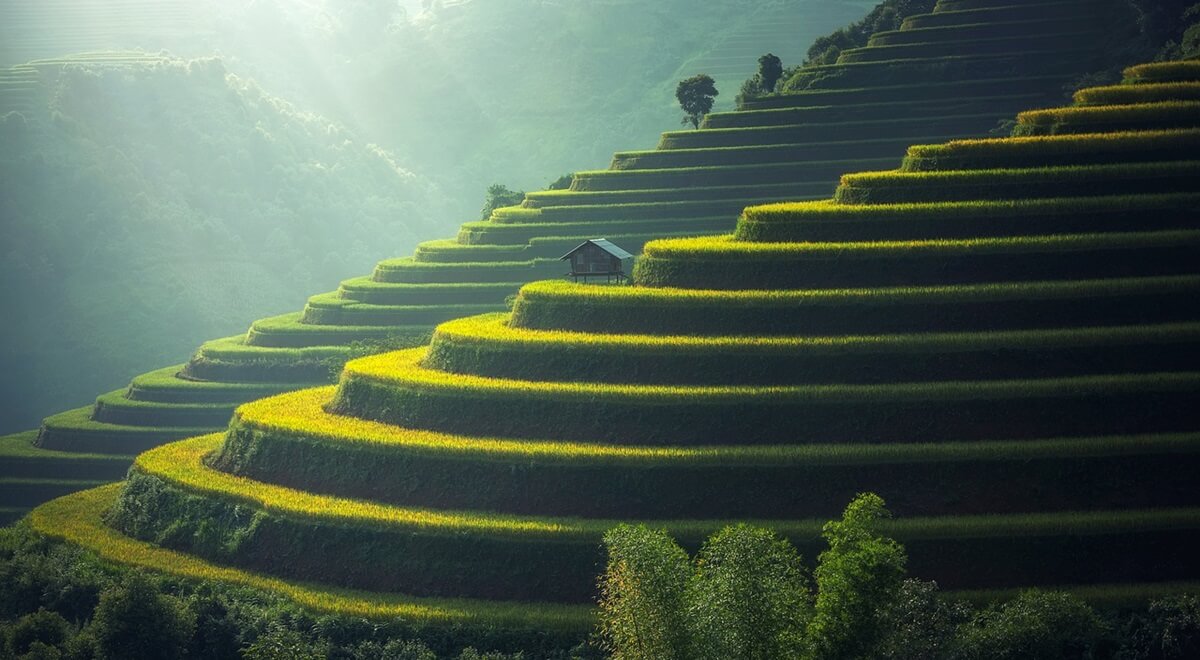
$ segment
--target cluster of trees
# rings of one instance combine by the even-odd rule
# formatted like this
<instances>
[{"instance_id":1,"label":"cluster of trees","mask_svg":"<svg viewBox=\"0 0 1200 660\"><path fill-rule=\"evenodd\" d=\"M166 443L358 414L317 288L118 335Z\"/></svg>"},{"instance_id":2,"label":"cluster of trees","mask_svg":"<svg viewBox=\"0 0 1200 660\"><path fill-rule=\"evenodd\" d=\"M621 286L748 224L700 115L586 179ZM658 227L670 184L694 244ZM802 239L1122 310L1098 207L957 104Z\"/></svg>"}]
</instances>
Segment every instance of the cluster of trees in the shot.
<instances>
[{"instance_id":1,"label":"cluster of trees","mask_svg":"<svg viewBox=\"0 0 1200 660\"><path fill-rule=\"evenodd\" d=\"M1146 613L1105 618L1080 599L1065 593L1026 591L1014 599L978 610L940 594L935 583L905 578L905 548L878 531L878 522L890 516L880 497L864 493L849 504L841 520L827 523L822 532L829 545L810 574L794 546L768 529L734 525L714 534L692 558L666 532L626 525L614 529L604 538L610 558L601 581L601 640L613 658L622 660L753 659L853 660L862 658L927 660L1180 659L1200 657L1200 599L1190 595L1168 598L1153 603Z\"/></svg>"},{"instance_id":2,"label":"cluster of trees","mask_svg":"<svg viewBox=\"0 0 1200 660\"><path fill-rule=\"evenodd\" d=\"M20 526L0 530L0 658L23 660L348 660L519 660L523 658L597 658L583 647L573 652L532 633L520 638L501 630L450 627L420 628L401 620L386 622L308 612L283 599L262 592L215 583L152 577L135 570L117 568L75 548L45 541Z\"/></svg>"},{"instance_id":3,"label":"cluster of trees","mask_svg":"<svg viewBox=\"0 0 1200 660\"><path fill-rule=\"evenodd\" d=\"M905 18L911 15L932 12L937 0L884 0L877 5L862 19L823 37L818 38L808 50L807 57L802 66L815 66L835 63L843 50L865 46L871 35L877 32L898 29Z\"/></svg>"}]
</instances>

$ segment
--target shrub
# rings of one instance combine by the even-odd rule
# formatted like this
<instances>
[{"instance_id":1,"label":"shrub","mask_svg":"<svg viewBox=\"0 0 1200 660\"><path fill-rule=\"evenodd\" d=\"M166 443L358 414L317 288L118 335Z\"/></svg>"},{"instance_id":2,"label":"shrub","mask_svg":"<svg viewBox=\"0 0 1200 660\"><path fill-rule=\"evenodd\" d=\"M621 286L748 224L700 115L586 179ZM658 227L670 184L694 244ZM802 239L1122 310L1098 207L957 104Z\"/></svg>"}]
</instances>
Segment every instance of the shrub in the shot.
<instances>
[{"instance_id":1,"label":"shrub","mask_svg":"<svg viewBox=\"0 0 1200 660\"><path fill-rule=\"evenodd\" d=\"M195 628L195 614L177 599L160 593L154 584L145 576L135 573L128 580L102 593L92 623L99 647L104 653L113 658L170 659L183 657Z\"/></svg>"},{"instance_id":2,"label":"shrub","mask_svg":"<svg viewBox=\"0 0 1200 660\"><path fill-rule=\"evenodd\" d=\"M487 220L496 209L520 204L524 198L524 192L512 190L501 184L493 184L487 189L483 208L481 210L480 220Z\"/></svg>"},{"instance_id":3,"label":"shrub","mask_svg":"<svg viewBox=\"0 0 1200 660\"><path fill-rule=\"evenodd\" d=\"M801 559L794 546L770 530L739 524L724 529L710 537L697 556L695 571L688 585L687 599L694 658L717 660L732 658L798 658L804 650L804 628L811 614L811 600Z\"/></svg>"},{"instance_id":4,"label":"shrub","mask_svg":"<svg viewBox=\"0 0 1200 660\"><path fill-rule=\"evenodd\" d=\"M829 544L829 549L821 554L814 575L818 590L813 616L808 625L808 639L818 657L830 659L866 657L885 633L881 613L896 600L905 573L906 555L903 547L893 540L875 532L878 522L890 516L880 496L868 493L859 495L848 506L841 521L831 521L824 526L823 535Z\"/></svg>"},{"instance_id":5,"label":"shrub","mask_svg":"<svg viewBox=\"0 0 1200 660\"><path fill-rule=\"evenodd\" d=\"M969 619L972 609L965 603L947 601L939 592L937 583L909 578L902 583L895 599L881 611L881 625L886 632L875 651L875 657L881 660L933 660L950 657L958 627Z\"/></svg>"},{"instance_id":6,"label":"shrub","mask_svg":"<svg viewBox=\"0 0 1200 660\"><path fill-rule=\"evenodd\" d=\"M1137 616L1132 623L1122 657L1131 660L1181 660L1200 657L1200 597L1193 595L1176 595L1151 602L1147 613Z\"/></svg>"},{"instance_id":7,"label":"shrub","mask_svg":"<svg viewBox=\"0 0 1200 660\"><path fill-rule=\"evenodd\" d=\"M1030 590L1020 594L1015 600L986 609L960 628L958 645L954 657L960 660L1036 660L1083 659L1093 657L1092 652L1101 642L1106 628L1094 610L1080 599L1068 594Z\"/></svg>"},{"instance_id":8,"label":"shrub","mask_svg":"<svg viewBox=\"0 0 1200 660\"><path fill-rule=\"evenodd\" d=\"M689 571L688 556L663 530L651 530L643 526L620 525L604 535L604 540L609 555L606 570L599 583L600 628L605 648L612 652L613 660L683 660L689 657L684 600Z\"/></svg>"},{"instance_id":9,"label":"shrub","mask_svg":"<svg viewBox=\"0 0 1200 660\"><path fill-rule=\"evenodd\" d=\"M8 641L10 651L16 655L20 655L33 652L33 647L37 645L47 648L61 647L66 641L70 634L70 627L67 621L58 613L41 608L36 612L20 618L13 626L10 632Z\"/></svg>"}]
</instances>

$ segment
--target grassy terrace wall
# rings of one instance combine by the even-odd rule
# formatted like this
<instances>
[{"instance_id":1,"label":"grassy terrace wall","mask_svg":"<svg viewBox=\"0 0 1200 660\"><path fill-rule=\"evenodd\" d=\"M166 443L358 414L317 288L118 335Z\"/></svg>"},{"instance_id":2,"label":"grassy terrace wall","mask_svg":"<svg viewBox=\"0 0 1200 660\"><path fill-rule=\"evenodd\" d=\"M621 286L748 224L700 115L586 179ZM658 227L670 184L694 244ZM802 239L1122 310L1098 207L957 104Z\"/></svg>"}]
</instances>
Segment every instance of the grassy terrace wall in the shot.
<instances>
[{"instance_id":1,"label":"grassy terrace wall","mask_svg":"<svg viewBox=\"0 0 1200 660\"><path fill-rule=\"evenodd\" d=\"M1200 443L1194 404L1200 389L1200 267L1195 260L1194 214L1200 189L1194 150L1171 148L1167 135L1186 142L1200 126L1200 115L1162 130L1153 106L1172 112L1173 99L1156 96L1136 113L1146 124L1065 137L1028 113L1016 137L915 146L896 171L847 175L834 198L747 208L734 234L649 242L630 288L543 282L524 285L513 309L442 323L430 345L351 360L337 385L288 393L240 406L227 431L170 444L140 455L121 494L94 491L38 509L37 524L104 553L120 543L263 579L422 598L467 598L474 616L490 616L494 607L526 615L518 625L558 630L590 600L603 558L599 538L617 520L634 518L668 530L690 547L733 518L776 527L811 558L821 551L819 523L859 490L880 492L897 515L886 530L907 545L912 573L982 598L1033 585L1072 589L1105 603L1192 588L1200 581L1200 496L1194 486ZM876 192L907 176L914 192L900 201ZM109 507L106 526L70 501ZM1055 184L1018 194L1011 180ZM946 180L971 182L945 202ZM1171 185L1145 186L1146 176Z\"/></svg>"},{"instance_id":2,"label":"grassy terrace wall","mask_svg":"<svg viewBox=\"0 0 1200 660\"><path fill-rule=\"evenodd\" d=\"M712 113L701 131L667 131L655 150L617 152L609 169L577 172L570 189L529 193L521 206L497 210L489 220L465 223L455 238L424 242L412 256L380 262L372 274L343 282L337 291L315 295L304 310L257 321L243 335L206 341L188 363L140 376L124 390L101 395L95 405L46 418L35 445L46 450L129 455L167 441L218 430L239 404L267 395L327 383L346 359L378 350L423 344L438 323L464 316L506 310L505 300L526 283L563 274L557 258L584 239L604 236L634 253L653 238L718 234L730 231L744 206L829 196L843 172L896 166L909 144L986 135L1001 119L1059 98L1063 83L1089 70L1105 43L1104 9L1111 0L1082 0L1072 4L1074 15L1056 5L1021 11L1021 24L1013 27L1005 14L944 16L935 30L914 25L878 36L877 42L847 58L879 61L842 63L821 69L822 82L755 101L747 111ZM1001 33L1062 34L1064 16L1083 16L1072 29L1097 38L1043 43L1060 51L1031 58L1019 43L977 54L973 45L984 27ZM807 48L811 36L828 32L851 18L846 13L853 3L807 0L785 9L804 16L804 34L792 34L797 49ZM728 39L729 55L744 59L745 76L753 71L762 35L773 33L759 17L746 20L753 33ZM23 68L10 70L9 80L19 87L33 74ZM888 54L897 47L911 50L900 61ZM725 84L723 98L732 97L735 86Z\"/></svg>"}]
</instances>

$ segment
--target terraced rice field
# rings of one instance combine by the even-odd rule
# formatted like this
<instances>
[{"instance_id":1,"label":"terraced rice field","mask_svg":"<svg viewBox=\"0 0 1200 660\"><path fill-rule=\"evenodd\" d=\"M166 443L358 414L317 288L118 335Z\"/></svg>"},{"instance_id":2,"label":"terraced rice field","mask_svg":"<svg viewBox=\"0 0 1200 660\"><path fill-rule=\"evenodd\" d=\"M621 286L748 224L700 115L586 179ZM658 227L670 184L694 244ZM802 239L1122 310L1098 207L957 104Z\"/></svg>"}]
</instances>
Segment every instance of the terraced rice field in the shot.
<instances>
[{"instance_id":1,"label":"terraced rice field","mask_svg":"<svg viewBox=\"0 0 1200 660\"><path fill-rule=\"evenodd\" d=\"M32 60L62 56L66 54L135 47L155 51L193 39L202 34L211 9L185 0L47 0L39 2L8 2L0 7L0 66L9 66Z\"/></svg>"},{"instance_id":2,"label":"terraced rice field","mask_svg":"<svg viewBox=\"0 0 1200 660\"><path fill-rule=\"evenodd\" d=\"M602 554L600 535L618 520L639 519L666 529L692 547L731 519L749 519L779 529L810 558L820 551L820 524L857 491L878 491L898 517L886 528L910 552L909 572L981 600L1033 585L1067 589L1106 604L1128 603L1199 586L1200 494L1194 486L1200 451L1194 406L1200 387L1200 283L1193 223L1200 186L1193 149L1171 149L1165 135L1187 142L1200 127L1200 111L1181 125L1167 88L1148 91L1135 114L1145 123L1064 135L1034 113L1022 115L1019 136L914 146L896 170L846 175L834 198L748 207L733 234L651 241L635 272L636 287L602 287L550 281L524 285L512 309L442 323L427 346L351 360L337 385L283 394L239 407L226 433L199 436L142 453L121 492L105 487L55 501L34 512L33 526L111 557L130 551L137 565L264 586L306 603L339 588L356 590L354 605L322 596L319 608L384 615L364 601L450 602L478 622L503 615L513 625L582 633ZM1200 80L1199 63L1131 71L1129 86L1168 86L1186 96ZM1107 110L1082 102L1066 114L1084 121ZM884 192L906 176L914 182L904 200ZM947 201L944 181L970 181ZM1037 181L1036 193L1007 183ZM1169 179L1169 191L1145 182Z\"/></svg>"},{"instance_id":3,"label":"terraced rice field","mask_svg":"<svg viewBox=\"0 0 1200 660\"><path fill-rule=\"evenodd\" d=\"M328 382L346 359L379 346L416 346L425 343L436 324L465 316L502 312L523 283L562 275L558 257L586 239L604 236L633 253L655 238L721 234L732 230L744 206L829 196L843 172L897 166L910 143L982 136L1015 112L1058 98L1065 81L1087 70L1087 58L1074 50L1068 65L1053 57L1030 63L1017 74L1011 69L1011 54L972 55L972 68L930 72L971 52L971 37L988 18L970 14L961 21L943 19L937 29L907 40L907 33L920 27L919 20L899 31L877 35L881 46L899 41L948 45L929 57L911 59L883 84L848 86L824 79L807 90L761 99L753 110L709 114L702 130L666 132L655 149L617 152L609 169L576 173L570 189L529 193L521 206L499 209L487 221L463 223L457 237L423 242L412 256L381 261L372 274L344 281L336 291L315 295L301 311L256 321L245 334L204 342L189 362L137 377L126 389L99 395L95 405L46 418L35 444L49 450L130 455L171 440L219 431L239 404L264 396ZM830 32L844 20L845 3L809 0L791 8L809 19L792 38L797 48L808 47L809 35ZM1035 11L1024 8L1022 28L1056 32L1065 12L1057 4ZM1189 145L1172 132L1127 143L1122 153L1151 152L1167 143L1181 150ZM1097 15L1109 0L1072 0L1071 11ZM117 67L124 58L152 57L139 53L105 53L85 56ZM30 70L50 76L65 60L38 63ZM1103 22L1075 21L1098 34ZM821 70L826 73L864 64L847 64Z\"/></svg>"}]
</instances>

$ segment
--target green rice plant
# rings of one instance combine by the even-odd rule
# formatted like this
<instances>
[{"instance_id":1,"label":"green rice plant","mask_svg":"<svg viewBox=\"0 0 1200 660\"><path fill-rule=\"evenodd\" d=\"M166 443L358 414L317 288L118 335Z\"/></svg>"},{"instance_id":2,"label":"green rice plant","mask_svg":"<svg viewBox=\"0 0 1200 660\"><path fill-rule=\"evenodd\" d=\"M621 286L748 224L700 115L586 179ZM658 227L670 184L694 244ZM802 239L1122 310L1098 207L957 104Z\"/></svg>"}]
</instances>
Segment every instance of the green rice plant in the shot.
<instances>
[{"instance_id":1,"label":"green rice plant","mask_svg":"<svg viewBox=\"0 0 1200 660\"><path fill-rule=\"evenodd\" d=\"M0 437L0 476L11 478L113 481L122 479L134 457L129 455L94 454L57 451L33 446L37 436L37 431L29 431Z\"/></svg>"},{"instance_id":2,"label":"green rice plant","mask_svg":"<svg viewBox=\"0 0 1200 660\"><path fill-rule=\"evenodd\" d=\"M783 93L745 101L743 110L752 112L816 106L854 105L868 103L872 104L916 99L937 100L957 100L1001 95L1036 94L1045 96L1047 89L1063 82L1063 75L1034 75L1012 78L997 77L993 74L958 80L913 77L903 84L895 84L896 80L880 82L876 85L827 89L823 88L793 89Z\"/></svg>"},{"instance_id":3,"label":"green rice plant","mask_svg":"<svg viewBox=\"0 0 1200 660\"><path fill-rule=\"evenodd\" d=\"M937 125L930 127L930 120L924 116L902 118L882 113L878 116L854 120L828 121L782 126L765 126L738 128L708 128L702 131L678 131L662 133L658 151L647 152L623 151L613 156L613 169L627 169L669 167L676 163L680 167L695 167L704 164L746 164L760 162L800 159L773 156L777 150L787 149L817 160L845 160L849 158L878 157L902 138L984 132L997 121L995 113L960 115L945 114L937 118Z\"/></svg>"},{"instance_id":4,"label":"green rice plant","mask_svg":"<svg viewBox=\"0 0 1200 660\"><path fill-rule=\"evenodd\" d=\"M221 383L242 382L249 386L270 387L284 383L283 389L294 389L293 384L308 384L328 382L330 365L342 363L353 355L347 344L288 348L247 345L244 335L210 341L204 343L181 372L187 378L217 381Z\"/></svg>"},{"instance_id":5,"label":"green rice plant","mask_svg":"<svg viewBox=\"0 0 1200 660\"><path fill-rule=\"evenodd\" d=\"M1129 67L1124 70L1124 77L1126 82L1132 84L1142 84L1166 82L1195 82L1200 81L1200 61L1193 60L1185 61L1161 62L1141 64Z\"/></svg>"},{"instance_id":6,"label":"green rice plant","mask_svg":"<svg viewBox=\"0 0 1200 660\"><path fill-rule=\"evenodd\" d=\"M1021 329L1188 321L1199 318L1200 278L1194 275L1161 277L1115 278L1108 275L1100 279L844 289L772 290L738 290L587 286L558 281L534 282L523 287L515 303L511 324L523 328L614 333L716 335L746 334L771 335L827 335L890 332Z\"/></svg>"},{"instance_id":7,"label":"green rice plant","mask_svg":"<svg viewBox=\"0 0 1200 660\"><path fill-rule=\"evenodd\" d=\"M972 54L968 45L960 54L916 59L901 59L847 63L803 68L785 84L784 92L804 89L885 86L900 78L908 80L923 78L942 80L982 79L1001 71L1029 71L1039 76L1065 75L1084 69L1094 57L1095 43L1062 49L1054 48L1032 49L1005 54Z\"/></svg>"},{"instance_id":8,"label":"green rice plant","mask_svg":"<svg viewBox=\"0 0 1200 660\"><path fill-rule=\"evenodd\" d=\"M250 345L277 348L298 348L344 344L357 340L372 339L380 339L399 334L421 335L426 332L425 326L322 325L305 324L301 320L302 312L296 312L254 321L247 335L246 343Z\"/></svg>"},{"instance_id":9,"label":"green rice plant","mask_svg":"<svg viewBox=\"0 0 1200 660\"><path fill-rule=\"evenodd\" d=\"M60 477L50 478L22 478L0 477L0 501L8 506L28 509L50 500L82 490L103 485L107 480L64 479Z\"/></svg>"},{"instance_id":10,"label":"green rice plant","mask_svg":"<svg viewBox=\"0 0 1200 660\"><path fill-rule=\"evenodd\" d=\"M717 199L611 204L556 206L542 208L537 222L523 222L505 221L493 223L468 223L464 226L477 227L491 225L500 227L517 226L535 226L550 227L585 222L595 223L610 222L625 222L639 220L663 220L704 217L728 214L732 209L735 213L745 206L754 203L754 198Z\"/></svg>"},{"instance_id":11,"label":"green rice plant","mask_svg":"<svg viewBox=\"0 0 1200 660\"><path fill-rule=\"evenodd\" d=\"M1168 229L1151 231L955 239L829 243L750 243L719 236L649 242L634 269L634 280L641 285L712 289L729 288L786 288L791 289L908 286L1090 278L1102 278L1118 273L1124 276L1157 276L1195 273L1196 263L1190 255L1196 247L1200 231Z\"/></svg>"},{"instance_id":12,"label":"green rice plant","mask_svg":"<svg viewBox=\"0 0 1200 660\"><path fill-rule=\"evenodd\" d=\"M1027 111L1019 114L1013 132L1014 136L1037 135L1051 135L1063 133L1090 133L1123 130L1157 130L1175 128L1191 128L1200 125L1200 101L1167 101L1156 103L1139 103L1124 105L1105 105L1068 107Z\"/></svg>"},{"instance_id":13,"label":"green rice plant","mask_svg":"<svg viewBox=\"0 0 1200 660\"><path fill-rule=\"evenodd\" d=\"M77 545L96 554L106 561L191 579L216 581L265 591L283 596L314 612L358 616L374 620L387 620L399 617L433 625L492 625L569 631L581 634L591 629L594 619L590 608L459 599L426 599L394 594L373 593L318 586L312 583L294 582L206 562L192 556L128 538L108 527L101 517L119 495L120 485L115 484L72 495L41 506L30 515L29 524L42 535Z\"/></svg>"},{"instance_id":14,"label":"green rice plant","mask_svg":"<svg viewBox=\"0 0 1200 660\"><path fill-rule=\"evenodd\" d=\"M419 284L430 283L449 284L488 281L525 281L547 276L546 269L552 266L556 270L560 267L558 263L548 264L540 264L536 261L505 262L437 263L417 263L410 257L384 261L377 264L372 277L374 281L385 283L402 283Z\"/></svg>"},{"instance_id":15,"label":"green rice plant","mask_svg":"<svg viewBox=\"0 0 1200 660\"><path fill-rule=\"evenodd\" d=\"M485 244L492 241L504 244L514 241L523 241L529 244L528 257L557 260L563 253L589 238L606 237L613 239L618 236L643 236L652 237L665 234L677 234L693 235L729 231L735 224L737 215L744 206L732 205L727 213L719 216L684 216L677 218L625 221L589 221L585 222L526 225L478 225L464 226L464 240ZM632 246L621 244L624 248L632 250ZM547 243L554 243L555 247L549 248Z\"/></svg>"},{"instance_id":16,"label":"green rice plant","mask_svg":"<svg viewBox=\"0 0 1200 660\"><path fill-rule=\"evenodd\" d=\"M1157 103L1173 101L1200 101L1200 82L1172 82L1168 83L1148 83L1133 85L1128 84L1086 88L1075 92L1073 99L1077 105L1090 106L1112 106Z\"/></svg>"},{"instance_id":17,"label":"green rice plant","mask_svg":"<svg viewBox=\"0 0 1200 660\"><path fill-rule=\"evenodd\" d=\"M604 334L519 329L508 326L506 313L448 321L437 328L424 365L447 372L500 378L541 381L557 380L650 384L773 384L908 382L975 378L1034 377L1200 369L1200 359L1189 359L1189 346L1200 343L1200 324L1176 324L995 332L783 337L699 337L695 336Z\"/></svg>"},{"instance_id":18,"label":"green rice plant","mask_svg":"<svg viewBox=\"0 0 1200 660\"><path fill-rule=\"evenodd\" d=\"M314 569L327 579L386 589L398 584L396 574L413 573L409 586L422 591L428 583L445 590L448 583L462 582L458 589L475 590L500 578L507 594L539 594L539 599L587 600L591 594L598 539L616 520L521 516L434 511L307 493L221 473L205 466L204 457L220 441L216 436L185 441L140 458L110 520L134 536L155 535L159 527L169 524L189 551L299 579ZM1126 533L1145 535L1147 542L1129 551L1158 557L1195 546L1200 511L1181 508L1155 511L1137 510L911 518L889 522L881 531L904 541L918 567L959 555L978 565L979 555L948 553L951 549L995 543L1008 553L1006 538L1040 549L1079 534L1098 544L1085 556L1094 577L1106 553L1092 554ZM820 519L760 521L789 537L808 554L819 547ZM693 547L728 520L652 520ZM1021 551L1019 562L1008 562L1006 582L1010 584L1041 573L1039 552ZM238 534L237 550L207 544L187 530L207 519L224 521L206 528L210 538ZM303 550L286 562L276 561L263 544L281 543ZM204 515L238 508L259 513L253 519L232 515ZM1176 542L1170 550L1155 552L1153 543L1167 538ZM516 576L543 583L529 587L508 582ZM154 512L148 517L128 518L122 510ZM957 586L979 586L979 582L959 577ZM942 578L946 572L926 569L919 574ZM983 562L999 554L986 552Z\"/></svg>"},{"instance_id":19,"label":"green rice plant","mask_svg":"<svg viewBox=\"0 0 1200 660\"><path fill-rule=\"evenodd\" d=\"M418 284L377 282L368 277L362 277L341 282L338 295L363 303L374 304L418 305L423 304L461 304L482 303L502 299L520 287L523 282L482 282Z\"/></svg>"},{"instance_id":20,"label":"green rice plant","mask_svg":"<svg viewBox=\"0 0 1200 660\"><path fill-rule=\"evenodd\" d=\"M524 244L506 245L487 245L463 243L456 239L442 239L437 241L431 241L419 244L414 254L414 261L421 263L490 262L504 262L523 261L528 257L523 254L526 248ZM482 222L477 224L486 226L494 223Z\"/></svg>"},{"instance_id":21,"label":"green rice plant","mask_svg":"<svg viewBox=\"0 0 1200 660\"><path fill-rule=\"evenodd\" d=\"M956 140L937 145L910 146L900 169L907 172L945 170L1034 167L1185 160L1197 153L1200 148L1200 129L1177 129L1173 130L1018 137L982 140Z\"/></svg>"},{"instance_id":22,"label":"green rice plant","mask_svg":"<svg viewBox=\"0 0 1200 660\"><path fill-rule=\"evenodd\" d=\"M92 406L67 411L45 418L37 436L36 447L59 451L95 454L130 455L170 441L212 431L213 427L171 427L120 425L91 420Z\"/></svg>"},{"instance_id":23,"label":"green rice plant","mask_svg":"<svg viewBox=\"0 0 1200 660\"><path fill-rule=\"evenodd\" d=\"M321 325L362 326L378 326L382 325L408 327L431 326L451 318L494 311L504 308L503 299L495 300L489 303L471 304L384 305L363 303L338 297L336 292L310 298L301 319L302 323ZM422 334L410 331L404 331L417 338Z\"/></svg>"},{"instance_id":24,"label":"green rice plant","mask_svg":"<svg viewBox=\"0 0 1200 660\"><path fill-rule=\"evenodd\" d=\"M883 102L866 102L800 106L774 109L709 113L701 125L702 129L716 129L745 128L757 126L774 126L832 121L844 121L876 118L893 114L922 114L926 116L949 115L978 115L990 110L1002 114L1002 109L1011 107L1013 113L1033 106L1044 99L1044 94L1016 94L950 99L904 98Z\"/></svg>"},{"instance_id":25,"label":"green rice plant","mask_svg":"<svg viewBox=\"0 0 1200 660\"><path fill-rule=\"evenodd\" d=\"M1006 0L1002 3L997 3L993 0L942 0L936 5L933 13L910 16L904 19L901 30L905 30L945 26L964 26L1002 22L1028 20L1032 16L1045 19L1079 19L1082 12L1079 1L1059 2L1039 2L1036 13L1032 13L1025 4L1031 0Z\"/></svg>"},{"instance_id":26,"label":"green rice plant","mask_svg":"<svg viewBox=\"0 0 1200 660\"><path fill-rule=\"evenodd\" d=\"M849 205L835 203L829 200L814 202L795 202L748 207L743 212L734 235L735 240L757 242L836 242L935 238L964 238L1111 231L1151 230L1189 227L1200 197L1198 193L984 201Z\"/></svg>"},{"instance_id":27,"label":"green rice plant","mask_svg":"<svg viewBox=\"0 0 1200 660\"><path fill-rule=\"evenodd\" d=\"M1081 30L1079 25L1068 26L1068 31L1057 31L1053 32L1027 28L1016 34L998 36L999 30L985 36L969 36L973 32L965 29L959 39L951 40L933 40L921 43L909 43L890 45L871 45L842 51L838 59L839 64L912 59L924 59L959 55L966 52L976 55L986 54L1000 56L1016 54L1032 49L1058 48L1062 49L1081 48L1094 41L1099 35L1099 29ZM1061 30L1063 26L1051 25L1052 30Z\"/></svg>"},{"instance_id":28,"label":"green rice plant","mask_svg":"<svg viewBox=\"0 0 1200 660\"><path fill-rule=\"evenodd\" d=\"M297 388L299 384L228 382L203 381L179 377L187 365L175 365L134 377L126 391L127 398L139 401L192 404L233 402L239 403Z\"/></svg>"},{"instance_id":29,"label":"green rice plant","mask_svg":"<svg viewBox=\"0 0 1200 660\"><path fill-rule=\"evenodd\" d=\"M576 189L583 191L629 190L741 185L796 183L809 183L814 194L828 193L832 182L845 170L843 161L809 163L804 161L790 163L701 167L634 170L601 170L576 173Z\"/></svg>"},{"instance_id":30,"label":"green rice plant","mask_svg":"<svg viewBox=\"0 0 1200 660\"><path fill-rule=\"evenodd\" d=\"M194 403L183 403L148 401L142 401L129 398L125 389L99 395L94 405L92 415L94 421L121 425L142 426L193 427L219 426L226 423L239 401Z\"/></svg>"},{"instance_id":31,"label":"green rice plant","mask_svg":"<svg viewBox=\"0 0 1200 660\"><path fill-rule=\"evenodd\" d=\"M796 195L803 187L788 183L715 186L697 189L677 188L633 190L592 191L560 190L544 191L527 194L527 202L542 208L562 206L622 204L640 202L668 202L694 200L750 198L782 198Z\"/></svg>"},{"instance_id":32,"label":"green rice plant","mask_svg":"<svg viewBox=\"0 0 1200 660\"><path fill-rule=\"evenodd\" d=\"M927 43L933 43L1020 36L1024 34L1034 35L1061 34L1080 30L1082 20L1089 18L1073 12L1068 14L1023 16L1016 20L989 20L975 22L957 22L952 25L917 27L910 26L903 29L876 32L870 36L867 45L872 47Z\"/></svg>"},{"instance_id":33,"label":"green rice plant","mask_svg":"<svg viewBox=\"0 0 1200 660\"><path fill-rule=\"evenodd\" d=\"M1026 168L916 172L897 171L857 173L844 175L834 197L836 201L847 204L954 201L998 198L1004 199L1174 193L1195 190L1200 178L1200 159L1187 161L1089 165L1072 165Z\"/></svg>"},{"instance_id":34,"label":"green rice plant","mask_svg":"<svg viewBox=\"0 0 1200 660\"><path fill-rule=\"evenodd\" d=\"M526 381L441 372L422 366L425 349L412 349L348 362L329 410L337 413L422 429L469 434L492 433L506 437L538 439L550 437L583 442L618 442L640 444L805 443L836 442L851 438L870 438L872 442L971 441L995 428L1008 428L1014 439L1109 432L1158 431L1177 423L1190 404L1180 404L1200 380L1194 373L1165 373L1057 378L858 385L682 386ZM802 429L779 423L782 419L805 418ZM469 405L472 415L462 416L462 407Z\"/></svg>"},{"instance_id":35,"label":"green rice plant","mask_svg":"<svg viewBox=\"0 0 1200 660\"><path fill-rule=\"evenodd\" d=\"M244 406L210 465L222 471L303 490L404 505L528 514L618 518L771 517L803 518L835 515L846 498L863 491L883 493L896 511L994 513L1054 509L1065 511L1151 507L1170 502L1177 505L1197 499L1189 475L1199 457L1195 434L965 443L680 446L667 447L523 441L422 431L329 414L322 408L333 392L326 388L290 394ZM933 492L918 486L931 478L946 486ZM487 488L462 488L463 483L487 483ZM795 483L804 483L803 496L797 496ZM1155 489L1137 486L1153 479ZM1063 480L1064 470L1078 476Z\"/></svg>"}]
</instances>

